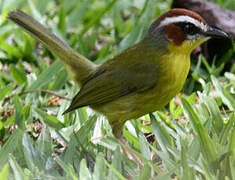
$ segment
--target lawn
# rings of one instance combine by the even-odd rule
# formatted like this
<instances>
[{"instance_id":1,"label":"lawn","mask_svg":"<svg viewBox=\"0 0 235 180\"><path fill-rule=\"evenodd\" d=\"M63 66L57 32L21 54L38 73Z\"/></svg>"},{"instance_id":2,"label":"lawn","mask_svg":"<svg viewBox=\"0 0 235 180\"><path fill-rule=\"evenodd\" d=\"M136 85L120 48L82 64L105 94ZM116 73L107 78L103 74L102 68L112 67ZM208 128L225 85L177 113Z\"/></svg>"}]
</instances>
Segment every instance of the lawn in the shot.
<instances>
[{"instance_id":1,"label":"lawn","mask_svg":"<svg viewBox=\"0 0 235 180\"><path fill-rule=\"evenodd\" d=\"M128 121L123 130L123 135L128 145L129 150L142 160L144 167L140 168L135 161L125 156L120 145L113 135L107 119L88 108L82 108L66 115L61 115L69 105L72 97L78 92L78 88L68 75L60 60L41 44L6 19L8 12L17 8L29 14L51 29L58 36L65 41L74 49L95 63L99 65L137 42L143 38L151 22L164 12L170 9L171 1L159 0L64 0L1 0L0 5L0 164L0 179L94 179L98 180L107 179L155 179L159 180L172 179L218 179L235 180L235 51L235 43L231 41L232 47L222 56L215 56L213 60L209 61L201 54L193 58L189 75L183 90L163 109L135 120ZM214 0L219 6L235 11L235 5L233 0Z\"/></svg>"}]
</instances>

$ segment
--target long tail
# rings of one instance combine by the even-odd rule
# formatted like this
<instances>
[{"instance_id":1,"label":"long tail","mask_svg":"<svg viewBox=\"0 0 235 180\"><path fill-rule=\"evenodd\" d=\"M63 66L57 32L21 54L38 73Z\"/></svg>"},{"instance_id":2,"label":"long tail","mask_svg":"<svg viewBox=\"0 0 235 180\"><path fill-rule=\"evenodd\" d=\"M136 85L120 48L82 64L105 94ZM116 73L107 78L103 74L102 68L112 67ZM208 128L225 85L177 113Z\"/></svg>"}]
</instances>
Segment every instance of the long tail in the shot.
<instances>
[{"instance_id":1,"label":"long tail","mask_svg":"<svg viewBox=\"0 0 235 180\"><path fill-rule=\"evenodd\" d=\"M47 48L60 58L73 78L79 86L80 86L82 82L87 76L88 75L96 69L96 65L90 61L80 54L76 52L65 43L62 41L54 34L47 28L30 16L19 10L14 10L16 11L11 11L8 15L8 19L18 25L47 47Z\"/></svg>"}]
</instances>

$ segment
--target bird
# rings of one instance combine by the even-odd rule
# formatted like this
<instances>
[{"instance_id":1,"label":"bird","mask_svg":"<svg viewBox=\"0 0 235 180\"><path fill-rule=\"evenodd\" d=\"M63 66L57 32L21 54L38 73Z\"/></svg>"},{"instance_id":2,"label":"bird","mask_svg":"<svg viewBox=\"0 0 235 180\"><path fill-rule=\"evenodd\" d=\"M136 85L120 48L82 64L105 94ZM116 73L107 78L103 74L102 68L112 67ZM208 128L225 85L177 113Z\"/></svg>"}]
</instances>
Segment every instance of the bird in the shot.
<instances>
[{"instance_id":1,"label":"bird","mask_svg":"<svg viewBox=\"0 0 235 180\"><path fill-rule=\"evenodd\" d=\"M119 54L100 65L95 64L74 50L67 44L61 40L47 28L27 14L20 10L9 11L8 19L18 25L47 47L53 53L59 57L73 79L80 89L78 93L74 96L70 105L63 114L68 113L82 107L88 106L97 112L102 114L107 118L112 129L113 135L119 140L122 136L122 130L125 122L131 119L137 119L144 115L158 110L165 106L182 89L190 69L190 55L193 50L201 44L211 38L229 38L228 34L222 30L208 25L205 19L195 12L185 9L178 8L169 10L158 17L150 26L144 38L134 45L123 51Z\"/></svg>"}]
</instances>

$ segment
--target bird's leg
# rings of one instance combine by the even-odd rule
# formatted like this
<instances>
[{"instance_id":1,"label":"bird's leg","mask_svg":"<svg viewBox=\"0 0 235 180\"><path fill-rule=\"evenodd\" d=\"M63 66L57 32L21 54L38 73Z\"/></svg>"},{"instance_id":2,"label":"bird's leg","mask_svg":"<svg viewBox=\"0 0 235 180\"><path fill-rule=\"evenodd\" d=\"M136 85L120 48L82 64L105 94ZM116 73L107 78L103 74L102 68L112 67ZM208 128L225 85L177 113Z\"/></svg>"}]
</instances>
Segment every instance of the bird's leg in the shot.
<instances>
[{"instance_id":1,"label":"bird's leg","mask_svg":"<svg viewBox=\"0 0 235 180\"><path fill-rule=\"evenodd\" d=\"M144 166L142 160L132 152L126 148L128 146L123 138L124 137L119 138L118 140L121 146L123 152L125 156L129 158L129 155L135 160L140 168L142 168Z\"/></svg>"},{"instance_id":2,"label":"bird's leg","mask_svg":"<svg viewBox=\"0 0 235 180\"><path fill-rule=\"evenodd\" d=\"M123 122L119 120L120 121L115 121L112 123L110 123L112 128L112 131L114 135L118 140L121 146L123 152L125 156L129 158L130 157L136 161L140 168L144 167L143 166L143 163L140 158L139 158L127 148L128 145L127 144L123 138L122 133L123 126L125 122Z\"/></svg>"}]
</instances>

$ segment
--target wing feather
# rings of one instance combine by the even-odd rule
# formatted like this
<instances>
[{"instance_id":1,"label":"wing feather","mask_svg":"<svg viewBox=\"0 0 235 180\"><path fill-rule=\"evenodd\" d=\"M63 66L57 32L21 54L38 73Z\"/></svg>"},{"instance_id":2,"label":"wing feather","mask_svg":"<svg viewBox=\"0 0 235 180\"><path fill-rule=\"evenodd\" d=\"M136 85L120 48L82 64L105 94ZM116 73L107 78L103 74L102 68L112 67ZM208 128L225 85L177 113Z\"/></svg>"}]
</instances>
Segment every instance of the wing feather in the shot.
<instances>
[{"instance_id":1,"label":"wing feather","mask_svg":"<svg viewBox=\"0 0 235 180\"><path fill-rule=\"evenodd\" d=\"M73 110L84 106L97 105L107 103L116 100L121 97L136 93L142 93L147 91L155 86L157 82L160 68L158 67L153 55L149 53L147 58L146 53L144 49L137 45L130 48L125 51L113 59L106 62L106 63L99 67L99 69L86 80L77 95L74 97L70 106L64 113L64 114ZM143 63L142 59L146 59ZM124 62L128 60L128 63ZM138 53L135 52L138 51ZM138 59L138 61L135 60Z\"/></svg>"},{"instance_id":2,"label":"wing feather","mask_svg":"<svg viewBox=\"0 0 235 180\"><path fill-rule=\"evenodd\" d=\"M123 96L133 93L141 93L146 91L154 87L156 83L157 79L157 72L156 68L153 64L149 63L150 64L137 64L133 65L128 68L125 68L121 70L119 68L109 69L102 72L104 73L98 73L97 72L98 76L94 75L90 80L85 83L78 94L74 97L70 106L68 112L81 107L85 106L103 104L117 99Z\"/></svg>"}]
</instances>

